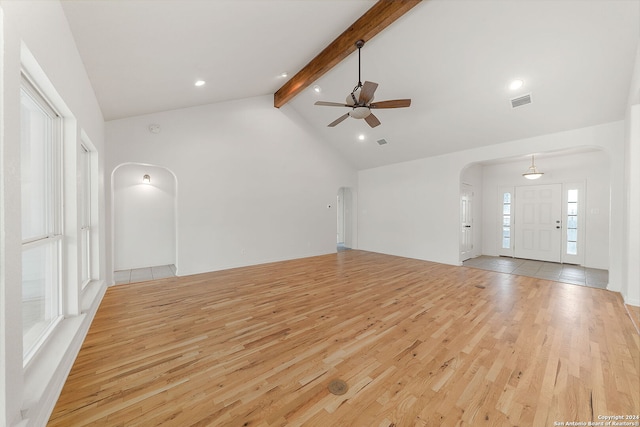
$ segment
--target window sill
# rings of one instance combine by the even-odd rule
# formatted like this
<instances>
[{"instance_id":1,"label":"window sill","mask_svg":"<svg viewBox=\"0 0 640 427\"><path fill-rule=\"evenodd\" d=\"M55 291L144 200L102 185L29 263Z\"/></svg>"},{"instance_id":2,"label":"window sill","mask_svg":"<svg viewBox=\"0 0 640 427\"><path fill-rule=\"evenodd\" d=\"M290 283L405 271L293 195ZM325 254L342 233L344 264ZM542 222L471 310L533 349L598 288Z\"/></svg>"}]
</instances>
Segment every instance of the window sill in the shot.
<instances>
[{"instance_id":1,"label":"window sill","mask_svg":"<svg viewBox=\"0 0 640 427\"><path fill-rule=\"evenodd\" d=\"M46 425L68 375L79 351L102 298L106 290L105 281L95 281L86 286L82 295L82 314L66 318L62 320L47 342L34 357L24 372L24 390L22 415L23 421L18 425L33 426Z\"/></svg>"}]
</instances>

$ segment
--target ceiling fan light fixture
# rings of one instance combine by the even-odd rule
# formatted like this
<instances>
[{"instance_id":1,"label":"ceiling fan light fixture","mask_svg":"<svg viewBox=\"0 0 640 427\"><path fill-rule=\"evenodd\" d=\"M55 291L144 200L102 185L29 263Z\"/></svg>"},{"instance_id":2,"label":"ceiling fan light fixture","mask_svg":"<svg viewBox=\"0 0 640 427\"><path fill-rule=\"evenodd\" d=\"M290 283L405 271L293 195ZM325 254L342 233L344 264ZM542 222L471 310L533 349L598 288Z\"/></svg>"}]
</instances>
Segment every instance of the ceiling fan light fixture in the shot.
<instances>
[{"instance_id":1,"label":"ceiling fan light fixture","mask_svg":"<svg viewBox=\"0 0 640 427\"><path fill-rule=\"evenodd\" d=\"M532 163L531 165L526 172L522 174L523 177L527 179L532 180L539 179L544 173L538 171L534 163L534 155L532 155Z\"/></svg>"},{"instance_id":2,"label":"ceiling fan light fixture","mask_svg":"<svg viewBox=\"0 0 640 427\"><path fill-rule=\"evenodd\" d=\"M352 118L359 119L363 119L367 117L371 114L370 108L363 106L360 107L355 107L349 114Z\"/></svg>"}]
</instances>

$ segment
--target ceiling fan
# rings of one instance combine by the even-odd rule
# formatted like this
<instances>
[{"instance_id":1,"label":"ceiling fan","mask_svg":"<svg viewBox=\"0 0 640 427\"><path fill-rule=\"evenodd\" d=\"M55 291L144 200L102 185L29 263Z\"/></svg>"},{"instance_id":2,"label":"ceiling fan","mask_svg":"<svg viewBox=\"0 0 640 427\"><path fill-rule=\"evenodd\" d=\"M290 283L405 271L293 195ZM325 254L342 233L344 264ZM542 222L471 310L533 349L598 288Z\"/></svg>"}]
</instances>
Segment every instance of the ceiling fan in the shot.
<instances>
[{"instance_id":1,"label":"ceiling fan","mask_svg":"<svg viewBox=\"0 0 640 427\"><path fill-rule=\"evenodd\" d=\"M350 117L357 119L363 119L373 128L381 124L379 120L371 111L371 109L400 108L409 107L411 103L411 99L402 99L373 102L375 92L379 84L369 81L361 82L360 73L360 50L364 44L364 40L359 40L355 43L358 50L358 83L351 93L346 97L346 103L341 103L321 101L317 101L314 105L348 107L352 109L328 125L328 127L333 127Z\"/></svg>"}]
</instances>

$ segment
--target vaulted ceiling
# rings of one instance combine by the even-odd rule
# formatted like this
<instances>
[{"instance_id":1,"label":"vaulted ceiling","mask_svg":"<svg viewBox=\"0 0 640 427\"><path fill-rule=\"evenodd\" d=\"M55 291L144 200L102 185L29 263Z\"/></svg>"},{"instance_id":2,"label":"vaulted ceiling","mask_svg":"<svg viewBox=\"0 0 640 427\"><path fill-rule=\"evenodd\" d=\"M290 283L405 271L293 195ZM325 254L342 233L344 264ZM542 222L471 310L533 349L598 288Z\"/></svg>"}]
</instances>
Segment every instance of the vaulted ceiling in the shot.
<instances>
[{"instance_id":1,"label":"vaulted ceiling","mask_svg":"<svg viewBox=\"0 0 640 427\"><path fill-rule=\"evenodd\" d=\"M366 168L624 119L640 28L640 0L479 0L424 0L362 47L362 79L377 82L376 101L412 97L411 108L375 111L382 124L372 129L363 120L349 119L331 129L326 125L347 111L341 108L314 106L316 100L342 102L358 81L357 53L353 53L313 83L322 89L320 94L308 87L281 108L292 109L329 144L333 144L357 169ZM372 0L91 0L65 0L61 1L106 120L235 99L272 94L376 3ZM510 98L531 93L531 104L512 109ZM513 79L522 79L525 85L514 92L507 87ZM194 87L197 78L207 81L204 86ZM389 143L381 146L375 141L382 139Z\"/></svg>"}]
</instances>

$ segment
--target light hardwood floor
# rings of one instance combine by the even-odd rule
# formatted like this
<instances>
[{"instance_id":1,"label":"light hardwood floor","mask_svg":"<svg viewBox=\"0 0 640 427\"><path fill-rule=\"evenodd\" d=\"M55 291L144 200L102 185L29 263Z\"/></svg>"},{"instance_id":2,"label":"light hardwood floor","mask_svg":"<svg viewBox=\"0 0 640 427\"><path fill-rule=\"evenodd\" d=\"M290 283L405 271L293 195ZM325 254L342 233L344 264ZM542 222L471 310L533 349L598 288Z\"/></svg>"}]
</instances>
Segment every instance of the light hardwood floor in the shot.
<instances>
[{"instance_id":1,"label":"light hardwood floor","mask_svg":"<svg viewBox=\"0 0 640 427\"><path fill-rule=\"evenodd\" d=\"M597 421L599 416L640 414L640 340L619 294L603 290L502 273L451 266L354 250L337 254L109 288L50 419L49 426L301 426L452 426L457 425L554 426L554 422ZM332 379L343 379L349 388L345 395L333 395L326 388Z\"/></svg>"}]
</instances>

